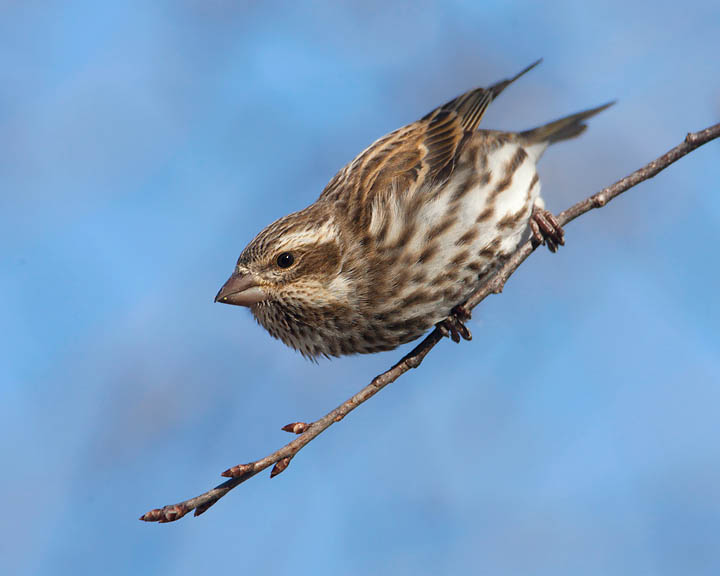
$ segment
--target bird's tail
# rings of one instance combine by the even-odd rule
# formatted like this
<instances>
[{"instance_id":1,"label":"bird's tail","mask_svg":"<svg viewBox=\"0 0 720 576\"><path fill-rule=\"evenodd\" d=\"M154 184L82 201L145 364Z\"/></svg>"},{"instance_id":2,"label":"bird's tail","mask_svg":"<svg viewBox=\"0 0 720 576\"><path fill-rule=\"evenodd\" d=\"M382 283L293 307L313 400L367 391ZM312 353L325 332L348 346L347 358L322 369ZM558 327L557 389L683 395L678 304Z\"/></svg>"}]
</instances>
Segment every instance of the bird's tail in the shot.
<instances>
[{"instance_id":1,"label":"bird's tail","mask_svg":"<svg viewBox=\"0 0 720 576\"><path fill-rule=\"evenodd\" d=\"M551 144L560 141L576 137L585 131L587 127L584 121L613 105L616 102L612 101L603 105L564 117L533 129L522 132L518 135L522 138L531 146L539 146L541 148L540 153Z\"/></svg>"}]
</instances>

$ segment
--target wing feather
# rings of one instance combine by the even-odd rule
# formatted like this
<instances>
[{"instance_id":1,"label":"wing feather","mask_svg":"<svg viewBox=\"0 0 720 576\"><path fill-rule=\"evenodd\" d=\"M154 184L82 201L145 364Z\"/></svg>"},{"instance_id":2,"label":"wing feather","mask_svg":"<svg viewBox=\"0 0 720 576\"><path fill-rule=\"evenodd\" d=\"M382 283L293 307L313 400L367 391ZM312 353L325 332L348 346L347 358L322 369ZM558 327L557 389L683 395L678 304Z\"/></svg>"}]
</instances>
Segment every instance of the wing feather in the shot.
<instances>
[{"instance_id":1,"label":"wing feather","mask_svg":"<svg viewBox=\"0 0 720 576\"><path fill-rule=\"evenodd\" d=\"M370 206L374 197L392 186L399 190L407 190L428 181L443 179L450 175L466 141L477 129L488 106L506 87L540 63L540 59L513 77L497 83L487 88L476 88L461 95L433 110L418 121L401 128L376 141L335 176L321 194L321 199L333 200L350 195L353 203L357 202L361 206Z\"/></svg>"}]
</instances>

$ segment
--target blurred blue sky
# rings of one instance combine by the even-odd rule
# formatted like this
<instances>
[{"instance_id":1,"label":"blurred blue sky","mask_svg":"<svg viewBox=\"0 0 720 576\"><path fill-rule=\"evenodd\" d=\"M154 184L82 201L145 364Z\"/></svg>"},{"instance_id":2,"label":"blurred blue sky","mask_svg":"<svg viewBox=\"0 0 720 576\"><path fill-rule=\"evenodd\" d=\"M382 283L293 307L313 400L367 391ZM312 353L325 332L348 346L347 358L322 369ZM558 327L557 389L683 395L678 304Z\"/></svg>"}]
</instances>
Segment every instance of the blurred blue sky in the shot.
<instances>
[{"instance_id":1,"label":"blurred blue sky","mask_svg":"<svg viewBox=\"0 0 720 576\"><path fill-rule=\"evenodd\" d=\"M570 225L563 251L533 255L498 296L487 299L475 313L472 343L442 342L419 370L407 375L306 448L283 476L253 478L200 518L158 527L136 520L146 510L194 495L218 482L225 467L262 456L290 439L280 426L324 414L401 356L402 351L311 364L255 326L248 311L211 302L242 248L267 222L312 202L333 174L371 141L471 87L502 79L542 56L545 63L504 93L485 116L484 127L520 130L617 97L619 104L595 119L582 139L552 148L541 163L544 196L556 212L623 176L720 117L719 2L606 2L268 3L195 0L182 2L0 2L0 434L1 474L0 571L4 574L211 574L226 570L264 574L718 574L720 570L720 352L716 235L720 226L720 144L709 144L607 207Z\"/></svg>"}]
</instances>

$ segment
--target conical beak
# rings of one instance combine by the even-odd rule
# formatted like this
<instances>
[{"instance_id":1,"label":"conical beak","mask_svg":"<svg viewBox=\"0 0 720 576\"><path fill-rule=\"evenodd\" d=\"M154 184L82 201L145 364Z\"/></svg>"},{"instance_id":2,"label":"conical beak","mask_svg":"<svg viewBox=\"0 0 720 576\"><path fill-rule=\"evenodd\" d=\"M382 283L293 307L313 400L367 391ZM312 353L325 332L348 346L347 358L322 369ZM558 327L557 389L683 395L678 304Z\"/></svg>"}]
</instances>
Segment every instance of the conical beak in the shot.
<instances>
[{"instance_id":1,"label":"conical beak","mask_svg":"<svg viewBox=\"0 0 720 576\"><path fill-rule=\"evenodd\" d=\"M251 274L234 273L226 282L215 297L215 302L244 306L248 306L265 300L267 297Z\"/></svg>"}]
</instances>

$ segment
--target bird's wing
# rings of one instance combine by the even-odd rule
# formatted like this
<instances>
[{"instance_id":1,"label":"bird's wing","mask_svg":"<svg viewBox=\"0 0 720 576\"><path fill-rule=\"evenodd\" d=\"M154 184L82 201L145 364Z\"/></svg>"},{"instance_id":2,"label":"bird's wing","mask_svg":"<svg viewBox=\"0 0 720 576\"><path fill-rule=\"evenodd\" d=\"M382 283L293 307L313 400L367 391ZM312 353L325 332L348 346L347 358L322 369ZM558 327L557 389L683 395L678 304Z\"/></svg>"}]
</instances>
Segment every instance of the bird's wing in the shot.
<instances>
[{"instance_id":1,"label":"bird's wing","mask_svg":"<svg viewBox=\"0 0 720 576\"><path fill-rule=\"evenodd\" d=\"M364 205L380 191L393 187L400 192L423 183L445 179L452 171L466 141L476 130L488 106L508 85L539 64L538 60L513 77L497 83L487 88L478 88L471 90L435 109L419 120L395 131L376 141L334 177L322 193L321 199L333 200L348 196Z\"/></svg>"}]
</instances>

